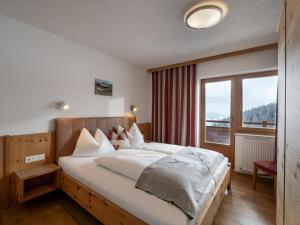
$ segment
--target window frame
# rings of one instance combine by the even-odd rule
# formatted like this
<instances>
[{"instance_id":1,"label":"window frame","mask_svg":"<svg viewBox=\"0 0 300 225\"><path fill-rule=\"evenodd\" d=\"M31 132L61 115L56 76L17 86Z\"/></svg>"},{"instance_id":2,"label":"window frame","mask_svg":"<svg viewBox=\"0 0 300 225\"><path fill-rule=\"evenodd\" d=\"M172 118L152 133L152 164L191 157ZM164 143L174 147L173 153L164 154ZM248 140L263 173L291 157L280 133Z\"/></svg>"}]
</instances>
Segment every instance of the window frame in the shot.
<instances>
[{"instance_id":1,"label":"window frame","mask_svg":"<svg viewBox=\"0 0 300 225\"><path fill-rule=\"evenodd\" d=\"M234 146L234 131L235 131L234 127L235 127L233 119L234 117L234 110L235 112L233 101L235 101L234 93L235 87L234 77L232 76L226 76L224 77L220 77L204 79L201 80L201 89L200 116L200 146L201 148L212 149L223 154L227 157L231 159L233 159L232 147ZM230 128L230 144L228 145L220 143L207 142L205 139L205 130L206 124L205 117L206 119L205 107L206 103L205 100L206 100L205 96L206 88L205 89L206 83L210 83L226 81L228 80L232 81L231 82L231 110L230 114L231 119Z\"/></svg>"},{"instance_id":2,"label":"window frame","mask_svg":"<svg viewBox=\"0 0 300 225\"><path fill-rule=\"evenodd\" d=\"M276 128L259 128L243 127L242 115L243 97L243 92L242 81L243 79L264 77L273 76L278 76L278 70L269 70L267 71L250 73L225 76L201 79L200 100L200 147L211 149L216 149L223 153L224 153L234 145L234 133L243 133L261 135L275 136L276 132ZM215 143L210 143L205 141L205 94L205 84L212 82L224 81L225 80L231 80L231 133L230 146L226 146L221 144Z\"/></svg>"},{"instance_id":3,"label":"window frame","mask_svg":"<svg viewBox=\"0 0 300 225\"><path fill-rule=\"evenodd\" d=\"M237 116L237 122L236 133L246 133L262 135L275 135L276 131L276 128L269 128L249 127L243 127L243 79L259 78L275 76L278 76L278 71L276 70L272 70L270 71L252 73L240 75L237 76L235 80L236 80L236 88L235 93L237 101L237 113L236 118Z\"/></svg>"}]
</instances>

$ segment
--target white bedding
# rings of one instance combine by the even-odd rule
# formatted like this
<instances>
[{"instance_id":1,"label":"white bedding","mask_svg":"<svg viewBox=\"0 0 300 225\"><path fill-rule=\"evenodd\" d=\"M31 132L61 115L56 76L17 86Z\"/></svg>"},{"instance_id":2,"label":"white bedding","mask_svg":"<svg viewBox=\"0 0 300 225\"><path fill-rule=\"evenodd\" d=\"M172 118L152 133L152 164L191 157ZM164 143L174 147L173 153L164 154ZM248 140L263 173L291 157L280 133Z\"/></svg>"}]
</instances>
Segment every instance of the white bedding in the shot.
<instances>
[{"instance_id":1,"label":"white bedding","mask_svg":"<svg viewBox=\"0 0 300 225\"><path fill-rule=\"evenodd\" d=\"M147 150L151 151L160 152L166 154L170 154L175 153L187 147L183 146L170 144L168 144L153 142L149 142L151 143L145 143L133 146L134 149Z\"/></svg>"},{"instance_id":2,"label":"white bedding","mask_svg":"<svg viewBox=\"0 0 300 225\"><path fill-rule=\"evenodd\" d=\"M99 166L94 160L98 157L76 157L68 156L66 157L61 157L58 163L64 172L68 174L98 193L121 207L150 225L190 225L194 224L194 221L188 220L185 214L181 210L170 204L154 196L135 188L135 181L129 178ZM224 172L227 166L228 161L226 158L219 166L214 176L214 178L207 187L205 196L200 204L203 206L209 197L213 192L215 188L215 184Z\"/></svg>"},{"instance_id":3,"label":"white bedding","mask_svg":"<svg viewBox=\"0 0 300 225\"><path fill-rule=\"evenodd\" d=\"M139 177L145 168L151 164L167 155L159 152L149 151L144 150L124 149L119 150L112 153L101 156L94 160L101 166L111 170L128 177L136 181Z\"/></svg>"}]
</instances>

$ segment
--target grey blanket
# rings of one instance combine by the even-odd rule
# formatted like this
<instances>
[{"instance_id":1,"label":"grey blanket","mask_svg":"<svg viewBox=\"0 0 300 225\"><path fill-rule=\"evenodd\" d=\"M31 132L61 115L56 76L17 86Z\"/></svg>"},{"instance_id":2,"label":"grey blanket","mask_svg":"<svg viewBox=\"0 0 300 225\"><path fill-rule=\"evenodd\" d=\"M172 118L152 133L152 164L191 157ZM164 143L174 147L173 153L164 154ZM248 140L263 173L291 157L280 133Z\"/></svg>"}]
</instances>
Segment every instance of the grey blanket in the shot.
<instances>
[{"instance_id":1,"label":"grey blanket","mask_svg":"<svg viewBox=\"0 0 300 225\"><path fill-rule=\"evenodd\" d=\"M145 168L145 169L137 180L136 187L140 189L156 196L164 200L173 204L182 210L189 218L193 219L196 215L199 205L207 187L218 166L224 158L224 156L216 152L196 148L188 147L178 152L170 155L169 155L157 161Z\"/></svg>"}]
</instances>

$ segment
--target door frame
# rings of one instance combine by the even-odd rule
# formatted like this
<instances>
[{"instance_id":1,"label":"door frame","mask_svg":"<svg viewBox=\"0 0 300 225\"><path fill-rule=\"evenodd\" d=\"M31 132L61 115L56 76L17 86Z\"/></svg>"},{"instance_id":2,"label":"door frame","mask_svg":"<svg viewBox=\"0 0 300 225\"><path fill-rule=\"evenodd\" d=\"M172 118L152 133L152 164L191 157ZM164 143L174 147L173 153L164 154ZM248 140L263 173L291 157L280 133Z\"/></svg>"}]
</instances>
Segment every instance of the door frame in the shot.
<instances>
[{"instance_id":1,"label":"door frame","mask_svg":"<svg viewBox=\"0 0 300 225\"><path fill-rule=\"evenodd\" d=\"M200 100L200 147L216 151L221 153L228 157L234 169L235 149L235 132L262 135L276 135L276 129L248 128L242 128L241 122L242 118L242 98L243 100L242 91L242 80L249 78L264 77L278 75L278 70L267 70L269 71L256 72L241 74L233 75L222 77L211 78L201 79ZM221 81L225 81L227 80L231 80L231 119L230 142L230 146L220 144L205 142L205 124L205 83L211 83Z\"/></svg>"},{"instance_id":2,"label":"door frame","mask_svg":"<svg viewBox=\"0 0 300 225\"><path fill-rule=\"evenodd\" d=\"M200 107L200 147L203 148L213 150L218 152L224 155L229 158L229 159L233 164L234 160L234 156L233 152L234 146L234 142L235 120L236 116L232 114L237 111L233 108L235 104L231 104L235 101L234 91L236 83L233 81L233 77L229 76L231 77L210 78L201 80L201 91L200 100L201 98ZM205 118L205 105L206 107L205 100L205 84L208 83L222 82L223 81L231 81L231 94L230 101L231 106L230 119L231 117L230 126L230 145L228 145L206 142L205 139L205 125L206 127Z\"/></svg>"}]
</instances>

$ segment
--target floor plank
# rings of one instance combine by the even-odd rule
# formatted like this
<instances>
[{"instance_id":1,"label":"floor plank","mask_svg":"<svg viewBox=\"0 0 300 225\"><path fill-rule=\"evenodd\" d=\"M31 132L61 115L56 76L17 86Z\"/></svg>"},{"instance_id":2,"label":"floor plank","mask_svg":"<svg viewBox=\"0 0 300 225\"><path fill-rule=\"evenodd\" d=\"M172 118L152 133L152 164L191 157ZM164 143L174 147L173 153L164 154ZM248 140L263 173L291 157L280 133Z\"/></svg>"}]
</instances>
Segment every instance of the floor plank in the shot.
<instances>
[{"instance_id":1,"label":"floor plank","mask_svg":"<svg viewBox=\"0 0 300 225\"><path fill-rule=\"evenodd\" d=\"M274 188L272 180L258 180L257 184L256 191L252 191L252 176L234 173L232 181L232 190L225 198L215 219L214 225L276 225L276 204L274 196Z\"/></svg>"},{"instance_id":2,"label":"floor plank","mask_svg":"<svg viewBox=\"0 0 300 225\"><path fill-rule=\"evenodd\" d=\"M257 189L254 193L251 188L251 176L237 174L233 174L232 187L232 191L227 194L215 219L214 225L271 225L275 224L275 203L273 189L273 184L269 181L259 180L257 184ZM102 225L71 199L61 191L56 191L13 208L0 211L0 225Z\"/></svg>"}]
</instances>

